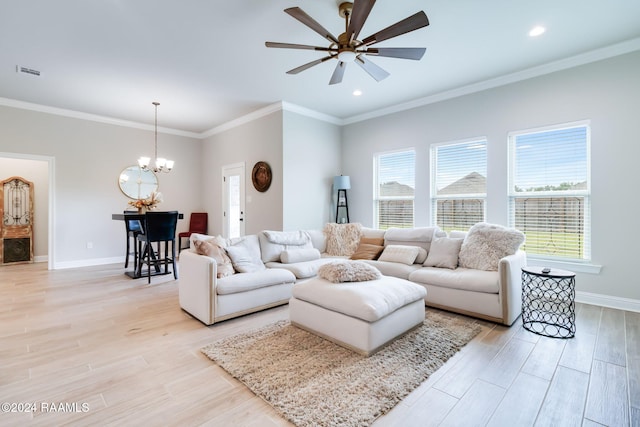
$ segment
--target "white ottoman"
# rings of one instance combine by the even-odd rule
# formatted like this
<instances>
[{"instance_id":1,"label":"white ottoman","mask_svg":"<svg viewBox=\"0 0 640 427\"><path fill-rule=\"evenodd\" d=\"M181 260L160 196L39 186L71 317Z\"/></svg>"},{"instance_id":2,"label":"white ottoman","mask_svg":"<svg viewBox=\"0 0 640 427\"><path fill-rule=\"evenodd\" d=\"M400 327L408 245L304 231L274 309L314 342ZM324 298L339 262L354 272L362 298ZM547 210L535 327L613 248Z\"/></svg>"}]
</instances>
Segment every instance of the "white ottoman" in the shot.
<instances>
[{"instance_id":1,"label":"white ottoman","mask_svg":"<svg viewBox=\"0 0 640 427\"><path fill-rule=\"evenodd\" d=\"M417 326L422 324L425 318L425 304L426 288L403 279L383 276L379 279L361 282L333 283L317 277L308 281L294 286L289 304L291 323L352 350L368 356L374 353L391 341Z\"/></svg>"}]
</instances>

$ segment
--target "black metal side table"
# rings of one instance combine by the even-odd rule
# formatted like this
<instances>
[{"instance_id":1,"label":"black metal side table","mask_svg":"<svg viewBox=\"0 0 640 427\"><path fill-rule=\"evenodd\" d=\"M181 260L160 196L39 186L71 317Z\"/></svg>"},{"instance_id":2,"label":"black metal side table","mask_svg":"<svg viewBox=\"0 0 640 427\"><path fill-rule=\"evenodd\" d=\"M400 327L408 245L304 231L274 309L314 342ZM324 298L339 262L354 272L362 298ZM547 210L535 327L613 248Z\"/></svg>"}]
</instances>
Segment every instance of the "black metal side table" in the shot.
<instances>
[{"instance_id":1,"label":"black metal side table","mask_svg":"<svg viewBox=\"0 0 640 427\"><path fill-rule=\"evenodd\" d=\"M524 328L534 333L545 336L557 338L571 338L575 336L575 273L568 271L556 269L545 269L531 266L522 268L522 319Z\"/></svg>"}]
</instances>

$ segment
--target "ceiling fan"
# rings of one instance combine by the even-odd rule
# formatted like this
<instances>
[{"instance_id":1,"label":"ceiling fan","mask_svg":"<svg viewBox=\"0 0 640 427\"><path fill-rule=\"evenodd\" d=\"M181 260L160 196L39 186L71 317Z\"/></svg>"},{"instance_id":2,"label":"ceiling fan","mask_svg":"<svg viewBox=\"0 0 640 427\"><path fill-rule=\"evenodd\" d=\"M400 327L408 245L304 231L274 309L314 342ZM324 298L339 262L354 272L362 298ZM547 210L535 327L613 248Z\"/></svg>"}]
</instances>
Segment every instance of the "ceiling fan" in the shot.
<instances>
[{"instance_id":1,"label":"ceiling fan","mask_svg":"<svg viewBox=\"0 0 640 427\"><path fill-rule=\"evenodd\" d=\"M328 56L321 58L287 71L287 74L297 74L309 68L332 59L337 59L338 62L329 82L330 86L341 82L348 62L355 62L378 82L388 77L389 73L368 59L364 55L369 55L416 60L420 60L427 48L372 48L376 43L428 26L429 22L425 13L421 11L367 37L359 41L358 36L371 10L375 4L375 0L354 0L354 2L342 2L339 6L339 15L345 19L345 32L336 37L310 16L297 6L283 10L319 34L330 42L329 47L314 46L288 43L270 42L265 43L266 47L311 50L327 52Z\"/></svg>"}]
</instances>

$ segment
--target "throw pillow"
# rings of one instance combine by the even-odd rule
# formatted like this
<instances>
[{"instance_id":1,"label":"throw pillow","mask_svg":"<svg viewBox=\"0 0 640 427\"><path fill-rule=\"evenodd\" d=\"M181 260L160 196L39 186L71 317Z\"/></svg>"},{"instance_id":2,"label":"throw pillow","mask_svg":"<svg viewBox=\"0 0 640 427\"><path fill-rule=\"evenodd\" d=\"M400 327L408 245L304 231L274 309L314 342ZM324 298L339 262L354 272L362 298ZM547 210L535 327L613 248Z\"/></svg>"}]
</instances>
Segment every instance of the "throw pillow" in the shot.
<instances>
[{"instance_id":1,"label":"throw pillow","mask_svg":"<svg viewBox=\"0 0 640 427\"><path fill-rule=\"evenodd\" d=\"M366 243L362 243L362 239L361 242L355 252L351 255L350 259L355 260L360 259L369 260L373 260L377 259L384 249L384 245L379 245Z\"/></svg>"},{"instance_id":2,"label":"throw pillow","mask_svg":"<svg viewBox=\"0 0 640 427\"><path fill-rule=\"evenodd\" d=\"M384 237L378 237L380 238L372 237L368 237L362 236L359 243L362 244L369 244L381 246L384 246Z\"/></svg>"},{"instance_id":3,"label":"throw pillow","mask_svg":"<svg viewBox=\"0 0 640 427\"><path fill-rule=\"evenodd\" d=\"M431 244L430 250L426 259L423 264L424 266L431 267L437 267L453 269L457 268L459 254L463 239L453 238L446 238L442 237L434 240Z\"/></svg>"},{"instance_id":4,"label":"throw pillow","mask_svg":"<svg viewBox=\"0 0 640 427\"><path fill-rule=\"evenodd\" d=\"M374 267L362 261L338 261L325 264L318 269L318 276L321 278L334 283L351 282L357 282L381 279L381 273Z\"/></svg>"},{"instance_id":5,"label":"throw pillow","mask_svg":"<svg viewBox=\"0 0 640 427\"><path fill-rule=\"evenodd\" d=\"M217 267L217 278L227 277L231 275L235 272L230 259L223 248L221 248L218 244L214 243L214 239L208 240L210 241L200 240L193 241L196 253L210 257L216 261Z\"/></svg>"},{"instance_id":6,"label":"throw pillow","mask_svg":"<svg viewBox=\"0 0 640 427\"><path fill-rule=\"evenodd\" d=\"M232 262L235 271L242 273L247 273L264 270L266 268L260 257L260 248L257 236L255 235L249 235L238 241L234 241L232 245L227 246L226 250Z\"/></svg>"},{"instance_id":7,"label":"throw pillow","mask_svg":"<svg viewBox=\"0 0 640 427\"><path fill-rule=\"evenodd\" d=\"M331 256L351 256L357 248L361 237L361 224L357 223L340 224L334 223L327 223L323 229L326 239L326 253Z\"/></svg>"},{"instance_id":8,"label":"throw pillow","mask_svg":"<svg viewBox=\"0 0 640 427\"><path fill-rule=\"evenodd\" d=\"M504 227L496 224L478 223L470 229L462 244L459 256L459 263L460 267L491 271L497 271L500 259L516 253L525 239L524 234L517 230Z\"/></svg>"},{"instance_id":9,"label":"throw pillow","mask_svg":"<svg viewBox=\"0 0 640 427\"><path fill-rule=\"evenodd\" d=\"M393 262L402 263L408 265L412 265L415 261L419 254L419 247L415 246L393 245L387 245L380 256L378 260L381 261Z\"/></svg>"},{"instance_id":10,"label":"throw pillow","mask_svg":"<svg viewBox=\"0 0 640 427\"><path fill-rule=\"evenodd\" d=\"M421 247L419 247L419 251L418 255L415 260L414 263L420 264L424 263L427 258L428 254L427 250Z\"/></svg>"},{"instance_id":11,"label":"throw pillow","mask_svg":"<svg viewBox=\"0 0 640 427\"><path fill-rule=\"evenodd\" d=\"M281 262L285 264L289 264L316 260L321 258L321 254L317 249L313 248L304 248L300 249L286 250L281 252L280 258Z\"/></svg>"}]
</instances>

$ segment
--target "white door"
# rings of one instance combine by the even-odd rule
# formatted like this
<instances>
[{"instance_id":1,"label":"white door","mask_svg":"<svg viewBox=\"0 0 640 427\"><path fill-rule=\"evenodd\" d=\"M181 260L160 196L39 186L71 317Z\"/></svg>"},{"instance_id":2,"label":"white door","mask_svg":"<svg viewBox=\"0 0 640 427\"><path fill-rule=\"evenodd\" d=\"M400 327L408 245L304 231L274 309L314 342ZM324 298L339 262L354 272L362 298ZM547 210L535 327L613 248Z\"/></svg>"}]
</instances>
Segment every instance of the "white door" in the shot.
<instances>
[{"instance_id":1,"label":"white door","mask_svg":"<svg viewBox=\"0 0 640 427\"><path fill-rule=\"evenodd\" d=\"M244 163L224 166L222 171L223 175L223 223L224 237L230 238L244 236L245 234L244 216L245 204L245 168Z\"/></svg>"}]
</instances>

